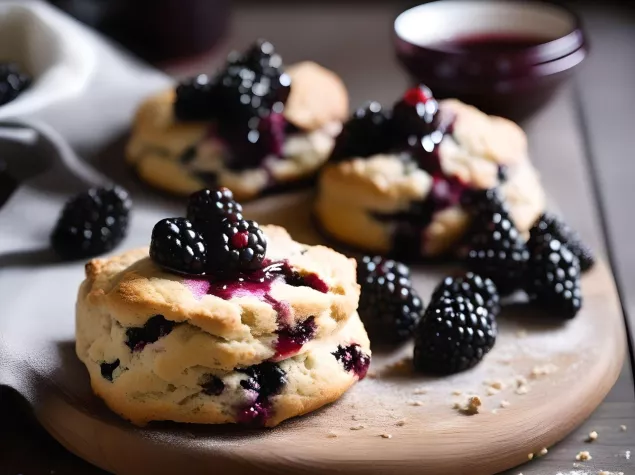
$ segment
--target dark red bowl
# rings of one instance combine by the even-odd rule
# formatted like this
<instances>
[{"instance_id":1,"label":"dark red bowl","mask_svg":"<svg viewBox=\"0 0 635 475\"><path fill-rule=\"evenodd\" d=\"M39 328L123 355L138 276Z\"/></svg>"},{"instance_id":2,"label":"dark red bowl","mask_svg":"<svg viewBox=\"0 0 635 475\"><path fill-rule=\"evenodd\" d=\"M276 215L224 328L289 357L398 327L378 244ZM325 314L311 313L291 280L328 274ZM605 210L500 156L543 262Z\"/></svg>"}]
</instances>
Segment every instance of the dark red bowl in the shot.
<instances>
[{"instance_id":1,"label":"dark red bowl","mask_svg":"<svg viewBox=\"0 0 635 475\"><path fill-rule=\"evenodd\" d=\"M489 113L521 120L531 115L544 105L570 76L587 55L588 47L578 16L566 8L540 1L514 2L499 0L480 1L466 0L446 0L424 4L407 10L398 16L394 24L394 38L397 57L416 82L424 83L440 98L456 97Z\"/></svg>"}]
</instances>

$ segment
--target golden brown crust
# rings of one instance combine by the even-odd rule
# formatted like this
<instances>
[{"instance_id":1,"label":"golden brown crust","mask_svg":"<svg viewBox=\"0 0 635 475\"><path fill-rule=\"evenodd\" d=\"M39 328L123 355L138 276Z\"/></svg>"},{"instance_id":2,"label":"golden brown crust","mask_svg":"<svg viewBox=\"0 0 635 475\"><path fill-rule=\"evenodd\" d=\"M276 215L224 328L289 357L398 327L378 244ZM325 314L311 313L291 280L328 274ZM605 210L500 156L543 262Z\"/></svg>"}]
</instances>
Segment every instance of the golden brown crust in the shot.
<instances>
[{"instance_id":1,"label":"golden brown crust","mask_svg":"<svg viewBox=\"0 0 635 475\"><path fill-rule=\"evenodd\" d=\"M393 222L375 219L377 214L391 215L408 210L413 202L424 201L431 189L432 177L424 170L396 155L377 155L366 158L354 158L325 166L320 177L315 208L316 217L326 232L341 241L364 250L381 253L390 252L396 226ZM462 183L473 188L484 189L499 185L499 165L507 166L508 179L501 187L508 201L513 219L521 232L526 233L544 209L545 199L538 177L528 158L526 138L522 130L514 123L505 119L489 116L472 107L455 100L445 100L440 103L441 113L454 118L453 133L445 136L438 149L440 164L445 175L459 178ZM423 230L421 255L432 256L447 252L466 231L469 217L459 205L434 213L431 224Z\"/></svg>"},{"instance_id":2,"label":"golden brown crust","mask_svg":"<svg viewBox=\"0 0 635 475\"><path fill-rule=\"evenodd\" d=\"M349 105L347 89L341 79L333 72L313 62L307 61L290 66L287 71L292 81L291 92L285 105L284 114L288 121L304 130L316 130L334 122L343 122L348 117Z\"/></svg>"}]
</instances>

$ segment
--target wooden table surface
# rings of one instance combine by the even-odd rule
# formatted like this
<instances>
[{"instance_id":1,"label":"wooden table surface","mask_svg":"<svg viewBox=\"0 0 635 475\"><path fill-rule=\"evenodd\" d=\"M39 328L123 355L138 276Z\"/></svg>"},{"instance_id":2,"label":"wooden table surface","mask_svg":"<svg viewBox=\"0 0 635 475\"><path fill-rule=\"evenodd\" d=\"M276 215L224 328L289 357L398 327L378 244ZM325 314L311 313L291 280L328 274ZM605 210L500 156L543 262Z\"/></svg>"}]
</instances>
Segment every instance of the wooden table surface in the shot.
<instances>
[{"instance_id":1,"label":"wooden table surface","mask_svg":"<svg viewBox=\"0 0 635 475\"><path fill-rule=\"evenodd\" d=\"M591 41L592 53L575 79L543 111L523 125L529 136L532 157L554 202L567 219L599 253L610 259L619 284L624 309L631 329L635 328L635 255L631 237L633 230L630 208L635 201L635 166L630 145L635 119L635 55L631 49L635 41L635 12L605 5L578 3L576 7L582 15ZM227 45L240 48L261 35L275 43L288 63L311 58L340 73L350 89L352 105L374 98L389 105L408 83L393 58L389 37L392 18L401 10L397 2L387 2L372 4L316 4L299 6L295 3L239 6L235 9L233 34ZM635 475L635 459L630 459L631 450L635 449L635 396L630 362L626 361L619 381L592 417L566 439L550 449L547 455L505 473L509 475L575 475L596 474L603 470L613 474ZM0 389L0 475L88 475L104 473L67 452L37 425L19 396L6 389ZM228 48L222 47L213 55L170 70L177 75L201 71L211 71L221 60ZM593 457L589 462L575 462L576 453L587 449ZM585 443L589 431L598 431L599 438L593 443Z\"/></svg>"}]
</instances>

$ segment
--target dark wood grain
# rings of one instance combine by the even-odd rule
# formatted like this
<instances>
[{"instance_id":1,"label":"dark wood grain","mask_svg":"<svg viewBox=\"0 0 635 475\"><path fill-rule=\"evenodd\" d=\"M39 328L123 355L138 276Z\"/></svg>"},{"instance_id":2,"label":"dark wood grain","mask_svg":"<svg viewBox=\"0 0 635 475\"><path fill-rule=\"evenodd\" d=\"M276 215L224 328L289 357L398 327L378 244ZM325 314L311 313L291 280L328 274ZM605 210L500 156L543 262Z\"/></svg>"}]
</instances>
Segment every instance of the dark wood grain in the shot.
<instances>
[{"instance_id":1,"label":"dark wood grain","mask_svg":"<svg viewBox=\"0 0 635 475\"><path fill-rule=\"evenodd\" d=\"M529 135L533 158L542 174L545 185L559 209L588 242L603 253L603 238L591 179L596 177L604 207L616 272L622 287L625 307L629 316L635 316L635 254L630 237L633 233L629 207L635 200L635 163L632 159L632 125L635 120L635 57L630 46L635 44L635 21L629 13L593 6L580 7L590 36L593 50L574 87L567 88L539 115L524 125ZM222 50L221 55L230 47L241 47L257 36L264 36L274 41L289 62L312 58L339 72L351 90L351 100L353 105L372 98L389 103L407 82L393 60L389 41L390 21L399 9L393 2L364 6L330 5L326 7L314 4L299 6L251 5L247 8L237 8L234 18L234 36ZM635 400L631 367L626 363L620 379L603 404L584 425L558 445L550 449L547 455L506 473L510 475L594 474L603 469L613 473L635 474L635 464L625 455L635 447ZM9 390L0 390L0 475L31 474L104 474L68 453L32 420L25 405ZM219 61L217 56L203 59L195 64L181 65L173 71L178 75L197 70L211 70ZM575 455L582 450L589 450L594 459L585 463L575 461ZM599 433L598 441L585 443L586 435L593 430ZM619 429L623 424L629 428L625 433ZM586 157L592 160L590 169Z\"/></svg>"}]
</instances>

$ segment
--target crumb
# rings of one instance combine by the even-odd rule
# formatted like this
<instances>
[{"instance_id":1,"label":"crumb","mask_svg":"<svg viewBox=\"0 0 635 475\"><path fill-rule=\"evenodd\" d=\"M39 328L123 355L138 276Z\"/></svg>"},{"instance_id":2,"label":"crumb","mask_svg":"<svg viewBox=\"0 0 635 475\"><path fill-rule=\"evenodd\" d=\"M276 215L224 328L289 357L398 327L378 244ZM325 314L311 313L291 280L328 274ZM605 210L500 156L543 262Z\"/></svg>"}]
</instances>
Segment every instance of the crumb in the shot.
<instances>
[{"instance_id":1,"label":"crumb","mask_svg":"<svg viewBox=\"0 0 635 475\"><path fill-rule=\"evenodd\" d=\"M626 425L622 425L621 424L620 429L622 432L626 432L627 431L627 427Z\"/></svg>"},{"instance_id":2,"label":"crumb","mask_svg":"<svg viewBox=\"0 0 635 475\"><path fill-rule=\"evenodd\" d=\"M543 376L551 374L558 370L557 366L553 364L548 364L540 366L534 366L529 376L534 379Z\"/></svg>"},{"instance_id":3,"label":"crumb","mask_svg":"<svg viewBox=\"0 0 635 475\"><path fill-rule=\"evenodd\" d=\"M500 403L500 407L503 408L507 408L512 404L509 401L505 400L501 400Z\"/></svg>"},{"instance_id":4,"label":"crumb","mask_svg":"<svg viewBox=\"0 0 635 475\"><path fill-rule=\"evenodd\" d=\"M452 395L458 396L462 394L463 392L460 390L456 389L452 391Z\"/></svg>"},{"instance_id":5,"label":"crumb","mask_svg":"<svg viewBox=\"0 0 635 475\"><path fill-rule=\"evenodd\" d=\"M534 454L533 453L529 453L527 457L528 457L528 460L532 460L534 458Z\"/></svg>"},{"instance_id":6,"label":"crumb","mask_svg":"<svg viewBox=\"0 0 635 475\"><path fill-rule=\"evenodd\" d=\"M522 385L518 387L517 387L515 391L515 393L519 395L523 395L528 393L530 389L528 385Z\"/></svg>"},{"instance_id":7,"label":"crumb","mask_svg":"<svg viewBox=\"0 0 635 475\"><path fill-rule=\"evenodd\" d=\"M419 406L423 406L423 402L421 401L414 400L411 400L407 401L408 406L409 405L418 407Z\"/></svg>"},{"instance_id":8,"label":"crumb","mask_svg":"<svg viewBox=\"0 0 635 475\"><path fill-rule=\"evenodd\" d=\"M577 461L587 461L592 459L592 457L588 451L581 451L575 457Z\"/></svg>"},{"instance_id":9,"label":"crumb","mask_svg":"<svg viewBox=\"0 0 635 475\"><path fill-rule=\"evenodd\" d=\"M624 455L627 460L630 460L631 452L630 450L626 450Z\"/></svg>"},{"instance_id":10,"label":"crumb","mask_svg":"<svg viewBox=\"0 0 635 475\"><path fill-rule=\"evenodd\" d=\"M479 408L482 404L481 399L477 396L472 396L467 399L466 404L462 405L458 404L458 408L456 404L455 407L460 412L467 415L473 415L479 413Z\"/></svg>"},{"instance_id":11,"label":"crumb","mask_svg":"<svg viewBox=\"0 0 635 475\"><path fill-rule=\"evenodd\" d=\"M515 378L517 388L518 387L527 385L527 380L524 376L520 375L517 375Z\"/></svg>"},{"instance_id":12,"label":"crumb","mask_svg":"<svg viewBox=\"0 0 635 475\"><path fill-rule=\"evenodd\" d=\"M398 426L400 427L405 425L406 423L406 419L404 418L402 419L401 419L396 422L396 426Z\"/></svg>"},{"instance_id":13,"label":"crumb","mask_svg":"<svg viewBox=\"0 0 635 475\"><path fill-rule=\"evenodd\" d=\"M487 388L487 394L488 396L492 396L498 394L500 390L495 388L491 386Z\"/></svg>"},{"instance_id":14,"label":"crumb","mask_svg":"<svg viewBox=\"0 0 635 475\"><path fill-rule=\"evenodd\" d=\"M592 442L598 439L598 433L595 431L593 431L588 434L588 438L585 440L588 442Z\"/></svg>"},{"instance_id":15,"label":"crumb","mask_svg":"<svg viewBox=\"0 0 635 475\"><path fill-rule=\"evenodd\" d=\"M381 433L381 437L385 439L391 439L392 437L392 435L387 433L383 433L382 435Z\"/></svg>"},{"instance_id":16,"label":"crumb","mask_svg":"<svg viewBox=\"0 0 635 475\"><path fill-rule=\"evenodd\" d=\"M492 382L491 382L490 386L495 389L501 390L505 389L505 383L499 380L497 380Z\"/></svg>"},{"instance_id":17,"label":"crumb","mask_svg":"<svg viewBox=\"0 0 635 475\"><path fill-rule=\"evenodd\" d=\"M520 330L516 332L516 336L521 339L526 337L527 335L527 331L525 330Z\"/></svg>"},{"instance_id":18,"label":"crumb","mask_svg":"<svg viewBox=\"0 0 635 475\"><path fill-rule=\"evenodd\" d=\"M414 395L424 395L428 393L428 389L423 387L419 388L415 388L413 392Z\"/></svg>"},{"instance_id":19,"label":"crumb","mask_svg":"<svg viewBox=\"0 0 635 475\"><path fill-rule=\"evenodd\" d=\"M338 435L335 431L331 431L327 434L327 438L337 438L338 436Z\"/></svg>"},{"instance_id":20,"label":"crumb","mask_svg":"<svg viewBox=\"0 0 635 475\"><path fill-rule=\"evenodd\" d=\"M361 430L365 428L366 426L361 424L359 425L358 425L350 427L350 430Z\"/></svg>"},{"instance_id":21,"label":"crumb","mask_svg":"<svg viewBox=\"0 0 635 475\"><path fill-rule=\"evenodd\" d=\"M351 416L351 419L354 421L358 421L358 416L354 414L354 415Z\"/></svg>"},{"instance_id":22,"label":"crumb","mask_svg":"<svg viewBox=\"0 0 635 475\"><path fill-rule=\"evenodd\" d=\"M598 475L609 475L611 474L607 471L602 470L598 472Z\"/></svg>"},{"instance_id":23,"label":"crumb","mask_svg":"<svg viewBox=\"0 0 635 475\"><path fill-rule=\"evenodd\" d=\"M373 371L369 371L366 375L369 379L377 379L378 377L378 376L377 372Z\"/></svg>"},{"instance_id":24,"label":"crumb","mask_svg":"<svg viewBox=\"0 0 635 475\"><path fill-rule=\"evenodd\" d=\"M542 448L538 454L538 456L543 456L547 454L548 453L548 449L546 448Z\"/></svg>"}]
</instances>

